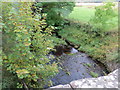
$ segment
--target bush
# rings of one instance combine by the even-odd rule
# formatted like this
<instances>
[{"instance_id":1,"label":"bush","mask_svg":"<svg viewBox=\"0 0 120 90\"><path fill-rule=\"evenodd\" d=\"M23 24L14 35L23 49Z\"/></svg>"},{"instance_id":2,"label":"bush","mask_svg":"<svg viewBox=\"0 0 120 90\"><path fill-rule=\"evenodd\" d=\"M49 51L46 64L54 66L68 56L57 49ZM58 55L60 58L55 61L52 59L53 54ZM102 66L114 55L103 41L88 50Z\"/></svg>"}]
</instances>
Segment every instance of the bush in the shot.
<instances>
[{"instance_id":1,"label":"bush","mask_svg":"<svg viewBox=\"0 0 120 90\"><path fill-rule=\"evenodd\" d=\"M68 16L72 11L74 6L75 6L74 2L38 2L34 4L34 8L33 9L34 13L38 15L41 14L41 19L46 19L47 24L50 25L57 27L55 28L57 29L61 27L62 26L63 28L62 24L63 26L65 22L64 18Z\"/></svg>"},{"instance_id":2,"label":"bush","mask_svg":"<svg viewBox=\"0 0 120 90\"><path fill-rule=\"evenodd\" d=\"M110 2L106 3L104 5L95 7L95 15L90 21L90 23L94 25L94 27L99 28L102 32L106 32L105 31L113 28L117 26L118 24L118 15L116 11L114 9L115 4Z\"/></svg>"},{"instance_id":3,"label":"bush","mask_svg":"<svg viewBox=\"0 0 120 90\"><path fill-rule=\"evenodd\" d=\"M45 33L41 33L42 29L38 26L45 22L42 21L40 22L37 17L32 18L33 16L31 15L32 11L31 12L31 7L33 3L2 3L3 8L2 6L3 24L3 65L7 70L9 72L16 75L18 79L17 87L19 88L23 87L28 88L39 88L44 86L45 80L46 80L55 75L58 71L57 63L47 64L51 61L47 58L47 54L49 53L50 49L53 49L54 45L52 40L50 40L47 38L45 38L51 35L49 33L49 35ZM38 84L38 79L41 82L39 83ZM49 32L51 31L49 30L48 30Z\"/></svg>"}]
</instances>

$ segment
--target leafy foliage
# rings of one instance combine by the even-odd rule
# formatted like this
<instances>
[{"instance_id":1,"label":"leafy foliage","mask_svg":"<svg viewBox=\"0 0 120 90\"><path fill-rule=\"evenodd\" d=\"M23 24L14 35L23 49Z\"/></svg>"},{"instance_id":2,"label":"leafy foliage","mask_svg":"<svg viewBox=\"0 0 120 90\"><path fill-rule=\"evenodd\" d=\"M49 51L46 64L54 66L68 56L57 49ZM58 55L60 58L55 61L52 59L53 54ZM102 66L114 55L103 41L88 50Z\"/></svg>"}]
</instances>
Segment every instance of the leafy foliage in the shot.
<instances>
[{"instance_id":1,"label":"leafy foliage","mask_svg":"<svg viewBox=\"0 0 120 90\"><path fill-rule=\"evenodd\" d=\"M73 7L76 5L72 2L37 2L32 5L33 6L32 9L34 17L38 16L36 17L40 18L38 19L41 23L42 20L44 22L40 24L42 25L38 25L41 27L42 31L42 33L45 33L49 35L45 38L49 38L48 39L53 41L54 46L62 44L66 45L66 42L63 40L59 38L56 38L57 35L55 34L59 31L57 30L61 30L64 26L64 25L66 22L67 21L63 18L66 17L70 14L73 9Z\"/></svg>"},{"instance_id":2,"label":"leafy foliage","mask_svg":"<svg viewBox=\"0 0 120 90\"><path fill-rule=\"evenodd\" d=\"M54 45L52 40L50 40L47 38L51 34L41 33L42 29L38 26L41 25L43 23L47 24L43 21L38 21L38 17L34 17L34 19L31 14L32 13L31 8L31 7L33 3L3 3L3 8L2 6L3 12L2 11L3 19L3 61L3 65L6 67L7 71L8 71L16 75L17 75L18 81L18 88L25 87L30 87L34 88L43 87L45 80L55 75L58 71L57 63L47 64L50 60L47 57L48 52L49 54L50 49L53 49ZM39 79L40 83L39 85L38 81ZM50 30L48 30L49 32L50 33Z\"/></svg>"},{"instance_id":3,"label":"leafy foliage","mask_svg":"<svg viewBox=\"0 0 120 90\"><path fill-rule=\"evenodd\" d=\"M16 75L7 71L5 67L3 65L2 69L3 73L2 71L2 77L1 75L2 79L1 82L2 80L1 85L1 89L4 88L13 88L17 87L17 81L18 83L17 79L18 79Z\"/></svg>"},{"instance_id":4,"label":"leafy foliage","mask_svg":"<svg viewBox=\"0 0 120 90\"><path fill-rule=\"evenodd\" d=\"M41 2L43 3L39 2L37 3L35 3L35 7L36 7L34 11L36 14L41 14L41 18L46 18L46 21L48 25L57 26L56 28L60 28L58 26L64 25L65 22L64 17L66 17L70 14L73 9L73 7L76 5L72 2Z\"/></svg>"},{"instance_id":5,"label":"leafy foliage","mask_svg":"<svg viewBox=\"0 0 120 90\"><path fill-rule=\"evenodd\" d=\"M94 24L95 27L99 28L103 31L113 28L116 26L117 26L118 20L119 19L114 17L117 17L117 14L114 9L115 4L110 2L107 3L105 3L105 4L101 6L97 6L95 9L96 11L95 10L95 15L90 21L90 23Z\"/></svg>"}]
</instances>

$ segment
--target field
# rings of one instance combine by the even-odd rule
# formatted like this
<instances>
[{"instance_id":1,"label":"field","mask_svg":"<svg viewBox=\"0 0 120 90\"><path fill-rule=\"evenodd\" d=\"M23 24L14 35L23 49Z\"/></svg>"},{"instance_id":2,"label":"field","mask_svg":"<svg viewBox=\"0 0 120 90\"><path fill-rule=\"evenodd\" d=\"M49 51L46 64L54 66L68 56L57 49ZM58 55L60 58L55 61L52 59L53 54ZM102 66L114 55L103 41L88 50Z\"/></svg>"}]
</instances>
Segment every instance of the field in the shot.
<instances>
[{"instance_id":1,"label":"field","mask_svg":"<svg viewBox=\"0 0 120 90\"><path fill-rule=\"evenodd\" d=\"M94 6L92 7L85 6L83 7L74 7L74 9L67 19L69 19L75 21L84 22L85 23L91 21L89 20L93 18L95 14L95 10ZM115 9L116 17L112 18L108 20L108 24L110 22L114 22L114 26L113 24L109 24L107 27L107 30L105 31L116 31L117 30L118 22L118 11L119 10Z\"/></svg>"},{"instance_id":2,"label":"field","mask_svg":"<svg viewBox=\"0 0 120 90\"><path fill-rule=\"evenodd\" d=\"M74 9L70 15L69 15L68 19L75 20L82 22L87 22L91 19L90 18L94 16L95 9L94 8L80 7L74 7ZM82 13L81 14L81 12L82 12Z\"/></svg>"}]
</instances>

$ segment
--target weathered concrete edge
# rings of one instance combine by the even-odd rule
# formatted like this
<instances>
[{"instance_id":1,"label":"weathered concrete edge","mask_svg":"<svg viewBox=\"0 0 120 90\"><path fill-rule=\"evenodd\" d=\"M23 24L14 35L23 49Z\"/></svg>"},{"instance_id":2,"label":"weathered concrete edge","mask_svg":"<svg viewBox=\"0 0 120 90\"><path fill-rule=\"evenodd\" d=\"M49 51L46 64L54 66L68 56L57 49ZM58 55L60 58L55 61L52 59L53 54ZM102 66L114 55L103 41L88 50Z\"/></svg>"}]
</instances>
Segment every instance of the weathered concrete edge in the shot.
<instances>
[{"instance_id":1,"label":"weathered concrete edge","mask_svg":"<svg viewBox=\"0 0 120 90\"><path fill-rule=\"evenodd\" d=\"M120 69L120 68L118 69L117 69L112 72L106 76L102 76L97 78L87 78L73 81L68 84L64 85L59 85L51 87L45 90L53 90L57 88L58 90L60 88L65 89L63 88L67 89L67 88L71 90L73 90L75 88L114 88L118 89L118 72Z\"/></svg>"}]
</instances>

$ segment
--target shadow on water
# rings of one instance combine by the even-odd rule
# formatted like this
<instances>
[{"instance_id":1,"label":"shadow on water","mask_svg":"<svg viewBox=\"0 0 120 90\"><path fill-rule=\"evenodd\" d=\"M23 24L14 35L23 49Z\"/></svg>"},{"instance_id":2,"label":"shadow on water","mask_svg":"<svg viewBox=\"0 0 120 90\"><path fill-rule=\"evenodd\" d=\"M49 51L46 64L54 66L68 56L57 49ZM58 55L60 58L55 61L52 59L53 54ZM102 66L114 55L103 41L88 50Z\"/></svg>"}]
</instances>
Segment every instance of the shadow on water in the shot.
<instances>
[{"instance_id":1,"label":"shadow on water","mask_svg":"<svg viewBox=\"0 0 120 90\"><path fill-rule=\"evenodd\" d=\"M55 77L51 78L51 80L53 83L52 87L53 86L54 86L62 84L62 85L67 84L74 80L82 79L87 78L97 77L105 75L105 71L95 62L84 53L79 52L74 49L71 49L76 51L74 52L75 51L71 51L75 54L64 54L59 57L59 59L60 65L62 69L60 69L58 74ZM49 88L47 87L49 86L45 87L45 88Z\"/></svg>"}]
</instances>

